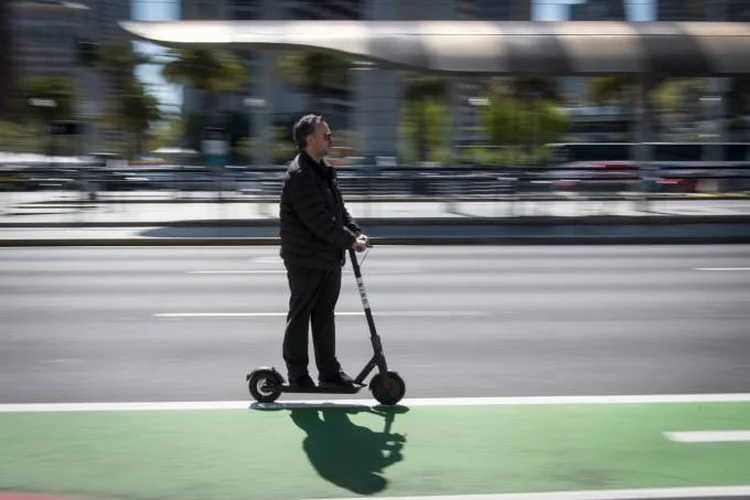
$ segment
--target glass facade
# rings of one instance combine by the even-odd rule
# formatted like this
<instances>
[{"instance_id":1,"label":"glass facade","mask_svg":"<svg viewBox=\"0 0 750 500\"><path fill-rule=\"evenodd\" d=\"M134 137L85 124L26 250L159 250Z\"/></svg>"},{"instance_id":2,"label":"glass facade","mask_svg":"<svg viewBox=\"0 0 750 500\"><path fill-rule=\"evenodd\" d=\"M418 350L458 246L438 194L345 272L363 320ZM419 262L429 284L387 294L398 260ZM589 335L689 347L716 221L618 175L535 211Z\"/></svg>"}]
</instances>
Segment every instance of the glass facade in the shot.
<instances>
[{"instance_id":1,"label":"glass facade","mask_svg":"<svg viewBox=\"0 0 750 500\"><path fill-rule=\"evenodd\" d=\"M623 0L589 0L583 3L570 5L570 21L623 21L627 19Z\"/></svg>"}]
</instances>

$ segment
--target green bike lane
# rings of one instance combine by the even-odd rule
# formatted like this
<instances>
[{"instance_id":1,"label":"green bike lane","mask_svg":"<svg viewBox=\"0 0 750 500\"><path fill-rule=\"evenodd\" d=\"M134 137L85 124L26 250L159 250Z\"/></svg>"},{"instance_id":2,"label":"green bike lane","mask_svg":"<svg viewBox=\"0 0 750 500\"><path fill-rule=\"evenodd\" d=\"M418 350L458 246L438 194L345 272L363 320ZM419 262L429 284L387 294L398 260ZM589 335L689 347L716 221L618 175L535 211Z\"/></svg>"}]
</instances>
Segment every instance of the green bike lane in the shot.
<instances>
[{"instance_id":1,"label":"green bike lane","mask_svg":"<svg viewBox=\"0 0 750 500\"><path fill-rule=\"evenodd\" d=\"M560 404L409 405L405 399L403 406L387 407L348 404L332 405L306 404L260 408L221 407L102 411L94 407L77 411L4 411L0 410L0 492L20 491L82 498L133 499L222 499L274 498L283 499L348 498L366 495L389 497L495 494L564 491L750 486L750 444L739 431L750 431L750 402L719 402ZM718 441L696 442L675 440L669 432L737 431Z\"/></svg>"}]
</instances>

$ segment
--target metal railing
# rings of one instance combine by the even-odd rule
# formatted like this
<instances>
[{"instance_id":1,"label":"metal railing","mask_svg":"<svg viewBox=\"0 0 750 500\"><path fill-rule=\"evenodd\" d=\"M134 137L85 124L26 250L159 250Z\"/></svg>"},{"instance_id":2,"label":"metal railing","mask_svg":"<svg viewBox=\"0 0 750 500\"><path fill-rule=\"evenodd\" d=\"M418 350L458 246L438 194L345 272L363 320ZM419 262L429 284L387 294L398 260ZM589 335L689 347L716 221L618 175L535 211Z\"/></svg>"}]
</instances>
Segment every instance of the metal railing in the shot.
<instances>
[{"instance_id":1,"label":"metal railing","mask_svg":"<svg viewBox=\"0 0 750 500\"><path fill-rule=\"evenodd\" d=\"M515 168L511 167L423 167L409 166L387 167L343 167L338 170L339 184L345 197L350 200L375 201L402 200L469 201L518 199L526 201L564 199L572 196L585 199L631 199L635 196L653 198L689 197L696 193L731 194L750 193L750 162L713 164L700 162L688 163L653 163L640 166L615 164L605 167L583 164L577 165ZM219 168L196 166L135 166L112 168L90 165L63 166L0 164L0 191L62 190L95 193L134 191L184 192L188 191L241 197L249 200L278 201L286 168L233 166Z\"/></svg>"}]
</instances>

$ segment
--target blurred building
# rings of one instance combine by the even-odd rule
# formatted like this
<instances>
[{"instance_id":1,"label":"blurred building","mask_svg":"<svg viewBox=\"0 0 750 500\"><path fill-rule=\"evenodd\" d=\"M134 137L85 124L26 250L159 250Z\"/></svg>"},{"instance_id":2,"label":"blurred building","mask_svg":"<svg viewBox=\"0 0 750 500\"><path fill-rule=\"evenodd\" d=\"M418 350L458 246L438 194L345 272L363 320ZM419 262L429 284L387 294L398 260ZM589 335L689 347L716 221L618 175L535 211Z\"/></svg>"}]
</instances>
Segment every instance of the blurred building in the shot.
<instances>
[{"instance_id":1,"label":"blurred building","mask_svg":"<svg viewBox=\"0 0 750 500\"><path fill-rule=\"evenodd\" d=\"M701 21L706 20L706 0L658 0L657 5L657 19L661 21ZM722 0L708 0L715 2Z\"/></svg>"},{"instance_id":2,"label":"blurred building","mask_svg":"<svg viewBox=\"0 0 750 500\"><path fill-rule=\"evenodd\" d=\"M621 110L603 107L592 106L588 98L588 90L592 81L591 77L565 76L556 79L564 104L569 107L569 117L571 121L571 134L573 139L587 141L606 141L613 140L622 133L618 124L622 123ZM567 20L574 21L628 21L625 5L626 0L587 0L579 4L570 4Z\"/></svg>"},{"instance_id":3,"label":"blurred building","mask_svg":"<svg viewBox=\"0 0 750 500\"><path fill-rule=\"evenodd\" d=\"M361 15L360 0L182 0L182 18L188 20L212 19L231 20L257 20L280 19L298 20L317 19L359 19ZM242 59L248 71L249 77L246 87L232 96L224 96L219 105L226 111L243 112L246 97L262 97L268 106L273 105L272 115L276 123L287 123L307 106L307 96L304 92L289 85L279 75L276 65L282 53L278 51L250 50L233 49L233 53ZM348 94L348 89L331 88L329 95L323 99L327 113L338 128L348 128L351 103ZM197 112L202 102L199 93L187 87L184 92L184 106L188 112ZM273 81L269 96L263 96L264 83L269 79Z\"/></svg>"},{"instance_id":4,"label":"blurred building","mask_svg":"<svg viewBox=\"0 0 750 500\"><path fill-rule=\"evenodd\" d=\"M750 0L730 0L727 9L727 20L735 22L750 22Z\"/></svg>"},{"instance_id":5,"label":"blurred building","mask_svg":"<svg viewBox=\"0 0 750 500\"><path fill-rule=\"evenodd\" d=\"M502 2L489 0L197 0L182 0L182 19L262 20L267 19L312 20L475 20L530 20L532 0L507 0ZM402 73L388 69L356 65L350 72L349 84L342 89L332 85L323 93L321 110L335 129L357 131L359 139L359 153L366 157L397 156L399 147L399 130L403 89ZM234 50L245 62L252 80L245 89L225 98L220 106L227 110L253 112L255 126L264 141L263 131L270 123L285 127L308 108L309 96L285 82L276 71L277 51ZM471 143L477 139L467 132L476 121L478 113L469 103L470 98L479 92L482 81L465 79L450 82L450 99L454 106L449 114L451 122L450 135L455 144ZM193 90L186 89L184 99L186 111L195 112L202 101ZM249 101L256 107L251 109L244 105ZM246 97L256 97L246 102Z\"/></svg>"},{"instance_id":6,"label":"blurred building","mask_svg":"<svg viewBox=\"0 0 750 500\"><path fill-rule=\"evenodd\" d=\"M657 11L658 19L664 21L713 21L750 22L750 0L659 0ZM727 97L731 82L730 78L706 78L706 99L702 101L703 105L703 119L699 129L704 136L720 140L727 138L726 124L720 117L726 116L728 101Z\"/></svg>"},{"instance_id":7,"label":"blurred building","mask_svg":"<svg viewBox=\"0 0 750 500\"><path fill-rule=\"evenodd\" d=\"M573 21L628 21L625 9L625 0L587 0L579 4L570 4L568 20ZM566 103L574 108L580 107L588 109L587 92L591 79L587 77L562 77L557 79L559 89ZM590 135L590 139L596 139L597 133L593 130Z\"/></svg>"},{"instance_id":8,"label":"blurred building","mask_svg":"<svg viewBox=\"0 0 750 500\"><path fill-rule=\"evenodd\" d=\"M588 0L579 4L574 4L570 6L570 21L622 21L627 20L625 11L624 0Z\"/></svg>"},{"instance_id":9,"label":"blurred building","mask_svg":"<svg viewBox=\"0 0 750 500\"><path fill-rule=\"evenodd\" d=\"M661 21L704 21L708 19L708 9L710 5L725 4L724 0L659 0L657 7L657 18Z\"/></svg>"},{"instance_id":10,"label":"blurred building","mask_svg":"<svg viewBox=\"0 0 750 500\"><path fill-rule=\"evenodd\" d=\"M126 43L130 41L129 35L120 27L119 22L131 18L131 5L129 0L85 0L81 3L85 4L89 7L86 25L86 35L101 43L114 42L121 42Z\"/></svg>"},{"instance_id":11,"label":"blurred building","mask_svg":"<svg viewBox=\"0 0 750 500\"><path fill-rule=\"evenodd\" d=\"M76 40L85 32L86 22L82 9L68 8L62 4L30 1L10 1L9 6L15 56L19 79L39 77L54 77L75 78L74 66L76 49Z\"/></svg>"},{"instance_id":12,"label":"blurred building","mask_svg":"<svg viewBox=\"0 0 750 500\"><path fill-rule=\"evenodd\" d=\"M216 2L212 0L181 0L181 16L183 20L218 19L224 19L226 15L225 11L229 2ZM246 2L239 2L243 4L257 3L250 0Z\"/></svg>"},{"instance_id":13,"label":"blurred building","mask_svg":"<svg viewBox=\"0 0 750 500\"><path fill-rule=\"evenodd\" d=\"M482 20L495 21L504 21L508 20L527 21L531 19L532 15L532 8L533 0L511 0L507 1L489 0L474 0L476 3L476 8Z\"/></svg>"},{"instance_id":14,"label":"blurred building","mask_svg":"<svg viewBox=\"0 0 750 500\"><path fill-rule=\"evenodd\" d=\"M658 20L669 21L705 21L709 20L739 22L750 22L750 0L658 0L657 13Z\"/></svg>"},{"instance_id":15,"label":"blurred building","mask_svg":"<svg viewBox=\"0 0 750 500\"><path fill-rule=\"evenodd\" d=\"M13 47L13 40L11 36L11 28L9 2L5 1L0 1L0 47L6 48L0 52L0 120L6 119L10 116L12 92L16 79L16 66Z\"/></svg>"},{"instance_id":16,"label":"blurred building","mask_svg":"<svg viewBox=\"0 0 750 500\"><path fill-rule=\"evenodd\" d=\"M130 6L128 1L118 0L80 0L65 2L53 0L12 0L8 4L13 43L12 48L17 80L22 81L32 78L55 77L73 80L80 96L78 114L78 119L89 120L96 118L112 96L112 90L108 88L105 79L93 71L78 66L78 41L85 40L101 44L111 42L131 43L128 34L121 29L118 22L130 18ZM97 140L95 135L92 140Z\"/></svg>"},{"instance_id":17,"label":"blurred building","mask_svg":"<svg viewBox=\"0 0 750 500\"><path fill-rule=\"evenodd\" d=\"M347 19L354 20L361 19L362 15L362 5L367 0L297 0L288 2L288 19L307 20Z\"/></svg>"}]
</instances>

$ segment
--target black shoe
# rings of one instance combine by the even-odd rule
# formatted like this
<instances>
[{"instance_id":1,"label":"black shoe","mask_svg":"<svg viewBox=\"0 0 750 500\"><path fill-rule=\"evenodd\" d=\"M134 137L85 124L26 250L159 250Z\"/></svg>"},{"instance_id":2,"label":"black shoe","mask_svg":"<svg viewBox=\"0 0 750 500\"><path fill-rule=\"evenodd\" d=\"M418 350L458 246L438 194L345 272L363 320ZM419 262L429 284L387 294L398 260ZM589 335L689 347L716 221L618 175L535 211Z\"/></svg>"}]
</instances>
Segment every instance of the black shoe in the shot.
<instances>
[{"instance_id":1,"label":"black shoe","mask_svg":"<svg viewBox=\"0 0 750 500\"><path fill-rule=\"evenodd\" d=\"M351 387L355 385L354 380L343 371L339 371L335 376L329 377L325 379L321 379L321 384L327 384L345 387Z\"/></svg>"},{"instance_id":2,"label":"black shoe","mask_svg":"<svg viewBox=\"0 0 750 500\"><path fill-rule=\"evenodd\" d=\"M299 388L304 389L311 389L315 388L315 384L313 380L308 373L293 380L290 379L290 386Z\"/></svg>"}]
</instances>

